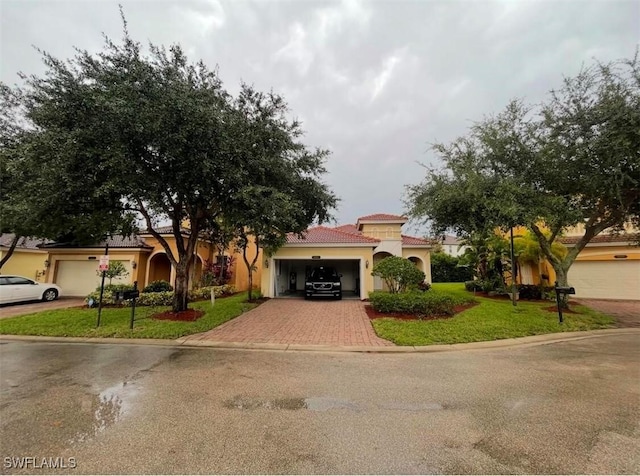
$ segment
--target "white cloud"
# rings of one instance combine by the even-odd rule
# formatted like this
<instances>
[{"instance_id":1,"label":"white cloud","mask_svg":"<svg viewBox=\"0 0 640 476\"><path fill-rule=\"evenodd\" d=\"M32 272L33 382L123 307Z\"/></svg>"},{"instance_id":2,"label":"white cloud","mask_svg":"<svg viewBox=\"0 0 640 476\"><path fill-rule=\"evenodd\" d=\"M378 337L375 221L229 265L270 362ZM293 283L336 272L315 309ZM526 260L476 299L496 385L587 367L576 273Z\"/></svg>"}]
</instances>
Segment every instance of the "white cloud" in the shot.
<instances>
[{"instance_id":1,"label":"white cloud","mask_svg":"<svg viewBox=\"0 0 640 476\"><path fill-rule=\"evenodd\" d=\"M301 76L304 76L308 71L314 58L314 54L307 44L307 33L302 23L296 22L290 29L289 39L288 43L277 51L273 57L277 60L282 59L293 62Z\"/></svg>"}]
</instances>

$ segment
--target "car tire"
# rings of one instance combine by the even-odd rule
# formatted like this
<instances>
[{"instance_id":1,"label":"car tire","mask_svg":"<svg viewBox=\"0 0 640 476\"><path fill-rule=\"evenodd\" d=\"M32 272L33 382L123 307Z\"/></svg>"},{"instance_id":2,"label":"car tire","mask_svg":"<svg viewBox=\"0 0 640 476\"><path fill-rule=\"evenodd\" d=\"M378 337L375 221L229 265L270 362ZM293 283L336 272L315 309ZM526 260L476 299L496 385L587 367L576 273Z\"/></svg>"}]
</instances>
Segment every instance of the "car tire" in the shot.
<instances>
[{"instance_id":1,"label":"car tire","mask_svg":"<svg viewBox=\"0 0 640 476\"><path fill-rule=\"evenodd\" d=\"M48 302L53 301L58 297L58 292L56 289L50 288L45 291L42 296L42 301Z\"/></svg>"}]
</instances>

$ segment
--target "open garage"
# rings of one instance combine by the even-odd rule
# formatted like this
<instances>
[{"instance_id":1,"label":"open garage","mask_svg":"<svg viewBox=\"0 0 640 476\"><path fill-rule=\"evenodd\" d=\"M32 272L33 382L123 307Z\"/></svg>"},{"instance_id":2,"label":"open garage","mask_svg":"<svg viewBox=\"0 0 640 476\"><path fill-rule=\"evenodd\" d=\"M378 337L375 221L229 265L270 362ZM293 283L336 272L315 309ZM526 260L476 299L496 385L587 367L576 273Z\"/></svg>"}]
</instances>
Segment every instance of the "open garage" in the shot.
<instances>
[{"instance_id":1,"label":"open garage","mask_svg":"<svg viewBox=\"0 0 640 476\"><path fill-rule=\"evenodd\" d=\"M342 275L341 280L343 292L343 298L360 298L361 268L359 259L274 259L274 297L284 297L303 296L306 277L310 274L314 267L321 266L335 268L338 274Z\"/></svg>"}]
</instances>

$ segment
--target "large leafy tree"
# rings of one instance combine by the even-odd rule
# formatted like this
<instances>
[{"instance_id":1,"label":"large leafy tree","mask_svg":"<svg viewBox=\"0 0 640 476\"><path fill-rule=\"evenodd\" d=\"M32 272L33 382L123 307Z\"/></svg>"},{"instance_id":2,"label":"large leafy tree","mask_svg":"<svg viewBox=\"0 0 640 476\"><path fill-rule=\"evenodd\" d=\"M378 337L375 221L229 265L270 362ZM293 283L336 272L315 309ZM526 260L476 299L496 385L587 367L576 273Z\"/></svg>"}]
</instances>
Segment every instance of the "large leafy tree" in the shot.
<instances>
[{"instance_id":1,"label":"large leafy tree","mask_svg":"<svg viewBox=\"0 0 640 476\"><path fill-rule=\"evenodd\" d=\"M283 148L256 155L252 151L263 148L258 140L265 144L291 139L294 134L284 119L284 100L273 93L263 102L244 84L238 100L234 100L223 88L217 74L202 63L190 63L179 45L166 48L152 45L148 54L129 36L125 21L124 38L119 45L107 38L103 51L96 55L81 50L69 61L64 62L43 54L49 70L44 78L29 78L25 87L16 91L41 150L31 155L33 166L43 153L53 157L68 174L63 174L64 184L70 187L69 194L82 193L86 196L109 196L106 208L122 218L125 210L135 214L163 247L176 272L174 311L186 310L189 273L197 242L216 219L226 213L236 217L234 205L245 188L253 184L262 184L261 174L271 166L296 171L301 156L317 157L313 170L321 168L322 154L313 154L297 141L295 150ZM240 109L243 104L249 109L264 108L266 116L278 104L278 121L249 121ZM303 202L308 225L327 212L322 205L314 208ZM171 224L177 252L173 251L166 239L157 231L158 225ZM89 175L93 180L83 183L83 175ZM92 216L92 208L88 207L87 216ZM74 232L85 231L82 226Z\"/></svg>"},{"instance_id":2,"label":"large leafy tree","mask_svg":"<svg viewBox=\"0 0 640 476\"><path fill-rule=\"evenodd\" d=\"M323 223L330 219L330 211L337 203L336 197L320 179L325 172L324 163L328 151L319 149L310 150L298 140L302 135L300 123L287 117L287 106L283 98L272 93L262 93L244 84L233 105L233 123L242 126L233 128L239 154L244 154L242 162L248 164L241 172L247 178L240 181L238 191L232 196L225 212L224 221L235 233L235 244L241 251L243 261L248 270L249 282L249 299L252 298L253 276L262 248L268 255L284 244L288 233L301 233L313 223Z\"/></svg>"},{"instance_id":3,"label":"large leafy tree","mask_svg":"<svg viewBox=\"0 0 640 476\"><path fill-rule=\"evenodd\" d=\"M640 223L640 69L637 55L632 59L606 64L596 64L565 80L561 88L552 92L546 102L536 107L526 106L520 101L512 101L502 113L488 118L473 126L467 135L448 145L437 144L434 148L445 164L441 170L432 169L422 183L408 187L407 203L413 217L429 220L437 231L455 229L459 234L467 235L495 228L523 225L529 228L538 241L541 252L555 270L559 284L566 287L569 268L580 251L597 235L608 229L619 230L628 222ZM554 253L554 244L565 228L584 224L584 236L565 254Z\"/></svg>"}]
</instances>

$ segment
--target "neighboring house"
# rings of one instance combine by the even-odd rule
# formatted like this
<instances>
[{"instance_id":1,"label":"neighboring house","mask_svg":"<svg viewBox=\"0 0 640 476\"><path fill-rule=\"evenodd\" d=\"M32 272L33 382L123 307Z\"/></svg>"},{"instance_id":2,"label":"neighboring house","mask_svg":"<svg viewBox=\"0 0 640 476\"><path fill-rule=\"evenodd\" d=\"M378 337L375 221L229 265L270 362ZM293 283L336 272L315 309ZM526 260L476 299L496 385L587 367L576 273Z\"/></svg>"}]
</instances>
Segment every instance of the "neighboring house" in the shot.
<instances>
[{"instance_id":1,"label":"neighboring house","mask_svg":"<svg viewBox=\"0 0 640 476\"><path fill-rule=\"evenodd\" d=\"M569 270L568 283L576 289L576 297L590 298L611 299L640 300L640 248L637 244L638 235L625 233L620 235L610 234L602 234L593 238L579 254ZM559 240L570 249L579 240L579 236L568 235Z\"/></svg>"},{"instance_id":2,"label":"neighboring house","mask_svg":"<svg viewBox=\"0 0 640 476\"><path fill-rule=\"evenodd\" d=\"M425 273L427 282L431 282L430 253L431 245L428 241L402 234L402 227L407 221L407 217L385 214L377 214L360 217L355 225L350 224L333 228L322 226L311 228L301 236L293 234L288 235L286 244L274 254L265 258L261 284L262 295L269 297L277 297L301 293L304 289L306 277L313 268L321 265L335 267L342 276L343 294L356 296L362 299L368 298L369 292L383 288L382 280L371 275L372 267L385 257L392 256L406 257Z\"/></svg>"},{"instance_id":3,"label":"neighboring house","mask_svg":"<svg viewBox=\"0 0 640 476\"><path fill-rule=\"evenodd\" d=\"M638 236L638 230L628 227L621 233L602 233L593 238L579 254L569 270L568 279L569 285L574 287L577 298L640 300L640 248L637 244ZM556 277L552 267L545 259L538 263L528 263L520 266L521 272L520 281L524 284L536 284L553 285ZM564 235L558 241L570 249L576 244L584 233L584 227L575 227L565 231Z\"/></svg>"},{"instance_id":4,"label":"neighboring house","mask_svg":"<svg viewBox=\"0 0 640 476\"><path fill-rule=\"evenodd\" d=\"M447 254L451 256L457 257L463 255L468 246L462 244L462 240L454 236L448 235L444 235L441 241L442 251Z\"/></svg>"},{"instance_id":5,"label":"neighboring house","mask_svg":"<svg viewBox=\"0 0 640 476\"><path fill-rule=\"evenodd\" d=\"M12 255L4 265L0 271L1 274L8 275L20 275L32 279L36 281L43 282L48 263L48 253L38 248L38 245L48 242L46 240L23 237L20 238ZM14 234L7 233L0 235L0 259L2 259L8 252L15 236Z\"/></svg>"},{"instance_id":6,"label":"neighboring house","mask_svg":"<svg viewBox=\"0 0 640 476\"><path fill-rule=\"evenodd\" d=\"M100 256L104 255L106 242L102 242L87 246L74 246L62 243L49 243L40 246L41 252L46 252L48 266L46 270L45 281L57 284L67 296L84 296L93 291L100 285L101 279L97 272ZM127 270L127 276L112 280L113 284L120 283L130 284L137 280L139 290L153 281L163 280L174 284L176 273L161 244L149 233L144 231L132 237L112 237L108 239L110 260L122 262ZM203 240L198 242L190 282L191 286L199 281L206 261L216 262L218 258L216 249L210 242ZM246 290L248 286L248 272L240 254L235 254L231 284L239 290ZM156 229L167 242L175 256L177 256L176 242L169 226ZM254 273L254 282L260 282L260 267ZM188 237L190 230L186 227L181 229L184 239ZM224 255L234 254L227 250Z\"/></svg>"}]
</instances>

